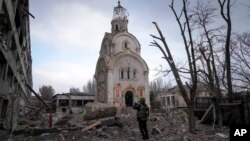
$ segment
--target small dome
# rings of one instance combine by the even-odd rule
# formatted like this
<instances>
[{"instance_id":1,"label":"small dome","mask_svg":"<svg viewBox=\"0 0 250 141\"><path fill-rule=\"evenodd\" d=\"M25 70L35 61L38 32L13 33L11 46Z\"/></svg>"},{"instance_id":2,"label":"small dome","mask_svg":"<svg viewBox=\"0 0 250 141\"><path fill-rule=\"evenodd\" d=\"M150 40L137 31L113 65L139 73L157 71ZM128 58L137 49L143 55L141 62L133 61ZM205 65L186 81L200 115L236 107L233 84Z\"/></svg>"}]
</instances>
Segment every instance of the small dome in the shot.
<instances>
[{"instance_id":1,"label":"small dome","mask_svg":"<svg viewBox=\"0 0 250 141\"><path fill-rule=\"evenodd\" d=\"M120 1L118 1L118 6L114 7L113 15L113 19L121 18L122 19L127 19L128 15L128 13L126 9L120 5Z\"/></svg>"}]
</instances>

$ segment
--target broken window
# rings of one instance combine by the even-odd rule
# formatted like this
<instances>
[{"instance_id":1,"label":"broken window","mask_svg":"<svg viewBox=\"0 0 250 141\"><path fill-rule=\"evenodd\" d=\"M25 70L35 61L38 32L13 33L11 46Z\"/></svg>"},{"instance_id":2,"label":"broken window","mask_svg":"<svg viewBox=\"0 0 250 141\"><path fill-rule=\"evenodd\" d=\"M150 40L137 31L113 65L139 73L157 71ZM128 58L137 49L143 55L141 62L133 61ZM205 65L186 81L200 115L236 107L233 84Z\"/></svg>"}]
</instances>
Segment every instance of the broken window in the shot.
<instances>
[{"instance_id":1,"label":"broken window","mask_svg":"<svg viewBox=\"0 0 250 141\"><path fill-rule=\"evenodd\" d=\"M84 105L88 103L89 102L94 102L94 100L83 100Z\"/></svg>"},{"instance_id":2,"label":"broken window","mask_svg":"<svg viewBox=\"0 0 250 141\"><path fill-rule=\"evenodd\" d=\"M174 96L171 96L172 105L175 106L175 100Z\"/></svg>"},{"instance_id":3,"label":"broken window","mask_svg":"<svg viewBox=\"0 0 250 141\"><path fill-rule=\"evenodd\" d=\"M83 100L72 100L72 106L83 106L82 101Z\"/></svg>"},{"instance_id":4,"label":"broken window","mask_svg":"<svg viewBox=\"0 0 250 141\"><path fill-rule=\"evenodd\" d=\"M170 97L167 97L167 105L170 105Z\"/></svg>"},{"instance_id":5,"label":"broken window","mask_svg":"<svg viewBox=\"0 0 250 141\"><path fill-rule=\"evenodd\" d=\"M13 73L9 67L8 71L7 76L8 83L11 88L13 86L13 82L14 78Z\"/></svg>"},{"instance_id":6,"label":"broken window","mask_svg":"<svg viewBox=\"0 0 250 141\"><path fill-rule=\"evenodd\" d=\"M6 62L7 63L2 53L0 53L0 79L1 77L4 81L6 69L7 64L6 66Z\"/></svg>"},{"instance_id":7,"label":"broken window","mask_svg":"<svg viewBox=\"0 0 250 141\"><path fill-rule=\"evenodd\" d=\"M59 106L69 106L69 100L65 99L60 99L59 102Z\"/></svg>"},{"instance_id":8,"label":"broken window","mask_svg":"<svg viewBox=\"0 0 250 141\"><path fill-rule=\"evenodd\" d=\"M62 112L65 113L67 109L66 108L62 108Z\"/></svg>"},{"instance_id":9,"label":"broken window","mask_svg":"<svg viewBox=\"0 0 250 141\"><path fill-rule=\"evenodd\" d=\"M0 113L0 118L2 119L6 118L7 107L8 105L8 100L6 99L1 98L0 100L0 104L2 108L0 110L1 110Z\"/></svg>"},{"instance_id":10,"label":"broken window","mask_svg":"<svg viewBox=\"0 0 250 141\"><path fill-rule=\"evenodd\" d=\"M166 106L165 99L165 97L162 97L162 105L165 106Z\"/></svg>"}]
</instances>

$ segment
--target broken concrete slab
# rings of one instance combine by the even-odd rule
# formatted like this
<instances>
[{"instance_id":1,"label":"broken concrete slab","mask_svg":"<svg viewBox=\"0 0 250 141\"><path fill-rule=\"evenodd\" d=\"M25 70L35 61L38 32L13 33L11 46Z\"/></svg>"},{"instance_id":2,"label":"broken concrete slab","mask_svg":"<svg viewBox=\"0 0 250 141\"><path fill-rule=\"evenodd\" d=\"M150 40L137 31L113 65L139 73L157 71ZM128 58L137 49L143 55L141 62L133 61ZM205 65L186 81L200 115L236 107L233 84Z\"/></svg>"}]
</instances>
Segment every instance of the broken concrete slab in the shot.
<instances>
[{"instance_id":1,"label":"broken concrete slab","mask_svg":"<svg viewBox=\"0 0 250 141\"><path fill-rule=\"evenodd\" d=\"M84 116L83 115L84 120L90 120L103 118L108 117L112 117L116 116L116 107L106 104L98 103L88 103L85 105Z\"/></svg>"},{"instance_id":2,"label":"broken concrete slab","mask_svg":"<svg viewBox=\"0 0 250 141\"><path fill-rule=\"evenodd\" d=\"M153 135L161 134L161 130L159 128L155 127L153 127L151 133Z\"/></svg>"},{"instance_id":3,"label":"broken concrete slab","mask_svg":"<svg viewBox=\"0 0 250 141\"><path fill-rule=\"evenodd\" d=\"M229 137L225 134L223 133L216 133L216 136L220 137L225 139Z\"/></svg>"}]
</instances>

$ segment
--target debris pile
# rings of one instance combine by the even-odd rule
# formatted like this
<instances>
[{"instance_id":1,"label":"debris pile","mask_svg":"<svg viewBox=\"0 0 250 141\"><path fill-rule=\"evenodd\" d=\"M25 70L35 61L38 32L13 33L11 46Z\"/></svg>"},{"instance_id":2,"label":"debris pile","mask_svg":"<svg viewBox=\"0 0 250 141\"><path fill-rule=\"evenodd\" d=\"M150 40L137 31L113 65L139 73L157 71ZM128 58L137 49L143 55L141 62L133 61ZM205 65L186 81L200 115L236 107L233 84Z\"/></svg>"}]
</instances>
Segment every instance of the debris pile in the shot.
<instances>
[{"instance_id":1,"label":"debris pile","mask_svg":"<svg viewBox=\"0 0 250 141\"><path fill-rule=\"evenodd\" d=\"M84 120L89 120L102 118L107 117L111 117L116 115L116 107L105 104L99 103L92 103L90 102L85 105L84 116Z\"/></svg>"},{"instance_id":2,"label":"debris pile","mask_svg":"<svg viewBox=\"0 0 250 141\"><path fill-rule=\"evenodd\" d=\"M76 115L68 115L62 118L56 124L55 122L54 128L48 129L44 129L40 128L33 130L33 134L30 133L13 135L11 139L16 141L21 140L31 141L32 140L65 141L80 141L84 140L93 141L111 141L109 140L118 141L136 141L141 140L141 136L136 118L136 111L131 108L127 108L120 111L119 117L115 116L111 116L89 120L84 120L76 122ZM192 134L188 132L188 119L186 114L183 110L179 109L175 110L171 113L166 114L162 113L151 113L148 122L148 129L150 141L155 141L159 140L168 141L177 141L179 140L184 141L190 141L194 140L199 141L208 141L212 140L214 141L229 140L229 127L221 127L215 126L215 128L211 125L200 124L197 119L196 126L196 130L197 134ZM1 140L10 140L10 137L6 138L0 139ZM97 109L92 111L98 111ZM35 130L36 134L34 134Z\"/></svg>"}]
</instances>

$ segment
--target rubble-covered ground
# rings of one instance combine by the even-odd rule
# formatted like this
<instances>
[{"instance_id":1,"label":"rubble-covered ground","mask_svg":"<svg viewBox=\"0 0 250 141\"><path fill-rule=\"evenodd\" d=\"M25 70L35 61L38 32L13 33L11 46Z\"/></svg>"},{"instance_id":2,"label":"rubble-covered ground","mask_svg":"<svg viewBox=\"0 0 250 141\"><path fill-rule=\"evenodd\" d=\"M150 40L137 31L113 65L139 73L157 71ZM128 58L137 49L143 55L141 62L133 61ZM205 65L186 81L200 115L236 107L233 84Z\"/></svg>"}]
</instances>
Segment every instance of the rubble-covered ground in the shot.
<instances>
[{"instance_id":1,"label":"rubble-covered ground","mask_svg":"<svg viewBox=\"0 0 250 141\"><path fill-rule=\"evenodd\" d=\"M99 125L83 132L83 129L96 122L96 120L88 121L83 121L79 120L79 115L72 118L64 118L60 121L57 122L55 128L51 129L43 129L48 132L34 130L33 132L32 128L39 129L39 127L25 127L30 132L26 132L19 134L13 135L4 130L0 130L0 140L2 141L6 140L11 141L76 141L137 141L142 140L141 137L136 118L136 111L130 108L127 108L126 111L119 114L120 118L118 124L113 124ZM215 129L212 125L208 125L200 124L197 120L196 125L196 133L195 135L188 132L187 114L183 110L179 109L169 114L159 113L150 113L150 116L148 122L149 141L154 141L158 140L163 141L222 141L229 140L229 128L225 126L221 127L215 126Z\"/></svg>"}]
</instances>

